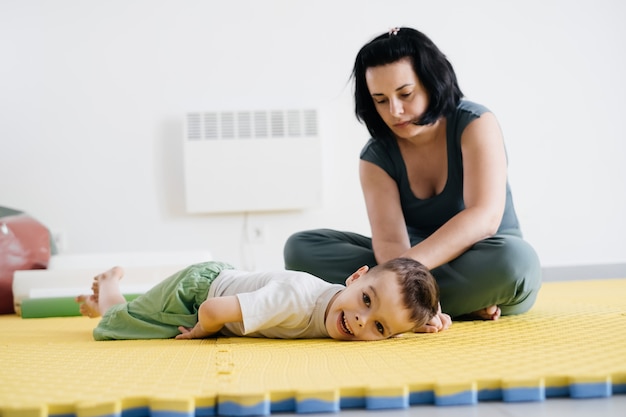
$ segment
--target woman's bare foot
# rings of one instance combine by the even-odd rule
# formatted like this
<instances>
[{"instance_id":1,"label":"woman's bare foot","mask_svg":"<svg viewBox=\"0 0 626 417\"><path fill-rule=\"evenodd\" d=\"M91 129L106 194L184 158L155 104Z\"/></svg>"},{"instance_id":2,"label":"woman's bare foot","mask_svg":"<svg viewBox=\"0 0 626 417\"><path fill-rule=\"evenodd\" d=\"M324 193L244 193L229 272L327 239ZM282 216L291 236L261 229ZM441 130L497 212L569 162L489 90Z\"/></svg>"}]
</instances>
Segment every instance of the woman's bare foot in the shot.
<instances>
[{"instance_id":1,"label":"woman's bare foot","mask_svg":"<svg viewBox=\"0 0 626 417\"><path fill-rule=\"evenodd\" d=\"M94 277L91 288L94 294L88 295L78 295L75 300L80 304L79 309L81 314L92 318L101 316L112 305L125 302L125 299L119 290L119 281L123 276L124 272L122 268L116 266Z\"/></svg>"},{"instance_id":2,"label":"woman's bare foot","mask_svg":"<svg viewBox=\"0 0 626 417\"><path fill-rule=\"evenodd\" d=\"M475 311L469 314L469 317L474 318L485 320L498 320L501 315L501 309L497 305L493 305L480 310Z\"/></svg>"}]
</instances>

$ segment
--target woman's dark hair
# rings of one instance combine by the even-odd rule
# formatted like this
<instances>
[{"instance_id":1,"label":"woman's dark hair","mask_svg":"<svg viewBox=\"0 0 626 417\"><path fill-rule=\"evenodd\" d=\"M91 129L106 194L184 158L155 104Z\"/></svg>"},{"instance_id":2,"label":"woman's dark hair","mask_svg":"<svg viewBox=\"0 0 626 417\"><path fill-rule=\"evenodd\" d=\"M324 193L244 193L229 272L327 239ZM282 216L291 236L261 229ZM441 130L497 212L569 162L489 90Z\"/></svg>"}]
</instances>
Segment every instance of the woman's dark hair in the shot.
<instances>
[{"instance_id":1,"label":"woman's dark hair","mask_svg":"<svg viewBox=\"0 0 626 417\"><path fill-rule=\"evenodd\" d=\"M414 70L429 95L429 105L419 121L420 126L430 124L455 110L463 95L458 85L456 75L452 66L446 57L428 37L415 29L403 27L396 30L392 30L377 37L362 47L356 57L352 74L355 84L355 112L357 119L365 124L370 134L375 138L394 138L392 132L379 115L376 109L366 83L365 75L367 68L394 63L404 58L410 58Z\"/></svg>"}]
</instances>

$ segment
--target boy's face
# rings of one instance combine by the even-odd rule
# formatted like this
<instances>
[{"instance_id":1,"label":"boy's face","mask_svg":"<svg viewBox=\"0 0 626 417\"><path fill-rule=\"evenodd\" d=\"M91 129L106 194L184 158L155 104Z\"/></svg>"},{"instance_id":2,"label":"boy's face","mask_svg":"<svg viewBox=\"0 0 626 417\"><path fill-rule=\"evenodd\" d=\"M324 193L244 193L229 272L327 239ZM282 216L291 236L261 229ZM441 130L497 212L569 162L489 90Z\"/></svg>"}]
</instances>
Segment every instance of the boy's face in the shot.
<instances>
[{"instance_id":1,"label":"boy's face","mask_svg":"<svg viewBox=\"0 0 626 417\"><path fill-rule=\"evenodd\" d=\"M374 277L368 274L368 267L364 266L346 279L346 289L340 292L332 299L327 308L325 324L330 337L334 339L345 340L374 340L385 339L398 334L413 330L414 324L410 319L409 311L404 307L400 285L394 272L388 271L380 272L381 276Z\"/></svg>"}]
</instances>

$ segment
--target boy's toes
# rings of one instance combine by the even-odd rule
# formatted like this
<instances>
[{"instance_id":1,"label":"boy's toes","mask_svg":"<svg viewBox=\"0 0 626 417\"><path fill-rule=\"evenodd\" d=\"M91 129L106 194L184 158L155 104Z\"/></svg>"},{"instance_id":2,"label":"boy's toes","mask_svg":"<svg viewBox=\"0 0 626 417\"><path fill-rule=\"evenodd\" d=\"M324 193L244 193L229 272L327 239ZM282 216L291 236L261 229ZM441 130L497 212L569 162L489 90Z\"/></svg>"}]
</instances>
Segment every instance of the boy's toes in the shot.
<instances>
[{"instance_id":1,"label":"boy's toes","mask_svg":"<svg viewBox=\"0 0 626 417\"><path fill-rule=\"evenodd\" d=\"M90 315L90 311L89 310L85 305L84 303L80 305L79 308L80 313L85 316L89 316Z\"/></svg>"}]
</instances>

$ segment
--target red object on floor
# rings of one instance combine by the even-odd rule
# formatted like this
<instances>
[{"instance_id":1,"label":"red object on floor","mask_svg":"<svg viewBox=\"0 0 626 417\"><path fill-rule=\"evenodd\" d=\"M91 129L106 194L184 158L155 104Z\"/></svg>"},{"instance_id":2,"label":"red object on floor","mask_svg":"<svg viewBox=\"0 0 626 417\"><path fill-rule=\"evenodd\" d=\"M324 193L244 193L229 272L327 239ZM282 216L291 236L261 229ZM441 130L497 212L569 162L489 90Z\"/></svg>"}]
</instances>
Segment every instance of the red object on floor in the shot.
<instances>
[{"instance_id":1,"label":"red object on floor","mask_svg":"<svg viewBox=\"0 0 626 417\"><path fill-rule=\"evenodd\" d=\"M13 281L13 273L17 270L46 269L51 255L50 238L49 230L42 224L27 214L19 213L0 218L0 314L14 314L12 285Z\"/></svg>"}]
</instances>

